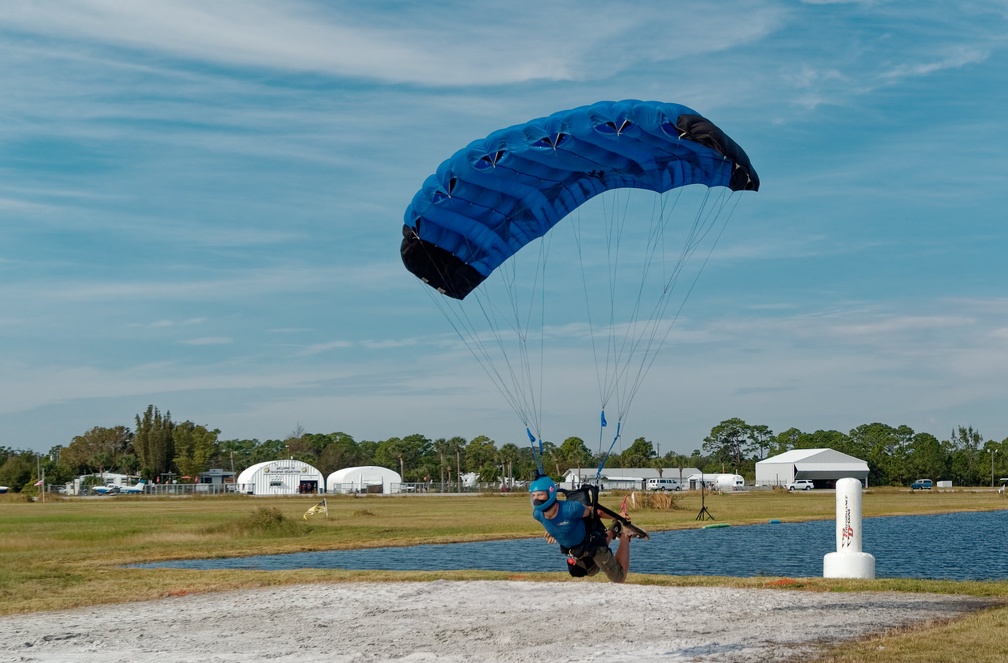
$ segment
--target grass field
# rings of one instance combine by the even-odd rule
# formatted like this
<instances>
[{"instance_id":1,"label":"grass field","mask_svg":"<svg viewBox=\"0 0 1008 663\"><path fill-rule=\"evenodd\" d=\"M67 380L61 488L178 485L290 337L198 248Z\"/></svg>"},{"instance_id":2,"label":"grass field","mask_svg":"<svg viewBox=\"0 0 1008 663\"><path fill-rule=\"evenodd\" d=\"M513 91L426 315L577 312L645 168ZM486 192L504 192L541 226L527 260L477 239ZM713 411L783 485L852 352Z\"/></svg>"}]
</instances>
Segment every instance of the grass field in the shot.
<instances>
[{"instance_id":1,"label":"grass field","mask_svg":"<svg viewBox=\"0 0 1008 663\"><path fill-rule=\"evenodd\" d=\"M466 496L411 495L407 496L328 497L329 517L301 518L318 497L254 498L246 496L167 498L123 496L29 502L17 495L0 496L0 615L160 598L175 595L295 583L435 579L507 579L513 575L505 572L369 572L311 569L283 571L144 569L123 568L125 564L163 560L237 556L303 551L485 540L542 535L524 494L490 494ZM871 581L804 579L783 583L777 578L675 577L631 574L630 582L658 585L720 585L738 587L781 587L817 591L902 591L952 593L996 598L1005 605L952 622L860 643L829 654L829 660L870 661L937 660L999 661L1008 632L1008 582L964 582L888 579ZM778 491L706 495L706 506L718 521L734 525L834 518L835 495L828 491L794 494ZM899 515L1008 509L1008 500L989 490L909 493L906 489L872 489L863 496L864 516ZM695 519L701 505L699 494L654 496L652 505L639 492L631 517L647 530L664 530L700 526ZM554 583L573 581L564 572L521 575ZM602 502L617 507L623 495L606 495Z\"/></svg>"}]
</instances>

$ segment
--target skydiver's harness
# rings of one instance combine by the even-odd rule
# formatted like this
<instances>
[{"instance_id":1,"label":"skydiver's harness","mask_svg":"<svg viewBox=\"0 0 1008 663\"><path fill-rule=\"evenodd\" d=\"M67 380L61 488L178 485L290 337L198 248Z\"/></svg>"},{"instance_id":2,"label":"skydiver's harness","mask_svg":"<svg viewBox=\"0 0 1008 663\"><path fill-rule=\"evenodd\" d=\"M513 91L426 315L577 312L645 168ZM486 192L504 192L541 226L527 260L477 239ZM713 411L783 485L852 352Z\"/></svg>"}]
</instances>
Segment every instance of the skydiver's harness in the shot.
<instances>
[{"instance_id":1,"label":"skydiver's harness","mask_svg":"<svg viewBox=\"0 0 1008 663\"><path fill-rule=\"evenodd\" d=\"M562 552L568 556L568 569L571 575L577 577L582 577L588 574L596 565L593 558L595 553L599 548L608 546L607 535L607 530L597 513L599 487L589 484L585 484L577 489L559 489L566 499L580 502L591 508L591 516L584 519L586 531L585 539L579 544L570 548L560 546Z\"/></svg>"}]
</instances>

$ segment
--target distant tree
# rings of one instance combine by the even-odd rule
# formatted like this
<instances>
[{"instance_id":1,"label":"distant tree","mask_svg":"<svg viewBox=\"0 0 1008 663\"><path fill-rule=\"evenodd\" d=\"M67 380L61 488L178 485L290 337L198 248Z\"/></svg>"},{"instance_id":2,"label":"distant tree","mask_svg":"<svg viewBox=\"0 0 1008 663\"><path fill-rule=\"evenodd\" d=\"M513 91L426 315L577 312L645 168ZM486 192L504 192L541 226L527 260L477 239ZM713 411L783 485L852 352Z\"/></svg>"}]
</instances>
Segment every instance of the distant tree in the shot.
<instances>
[{"instance_id":1,"label":"distant tree","mask_svg":"<svg viewBox=\"0 0 1008 663\"><path fill-rule=\"evenodd\" d=\"M14 492L22 492L34 490L33 485L33 479L37 464L35 453L27 451L17 451L7 448L0 448L0 484L7 486Z\"/></svg>"},{"instance_id":2,"label":"distant tree","mask_svg":"<svg viewBox=\"0 0 1008 663\"><path fill-rule=\"evenodd\" d=\"M154 479L159 478L161 474L173 471L172 460L174 456L174 449L172 435L173 425L169 411L163 416L153 405L149 405L143 416L136 415L136 431L134 435L134 448L141 465L141 474L148 479Z\"/></svg>"},{"instance_id":3,"label":"distant tree","mask_svg":"<svg viewBox=\"0 0 1008 663\"><path fill-rule=\"evenodd\" d=\"M285 458L293 458L311 464L315 464L317 460L317 454L313 445L311 438L300 424L297 424L284 440L285 452Z\"/></svg>"},{"instance_id":4,"label":"distant tree","mask_svg":"<svg viewBox=\"0 0 1008 663\"><path fill-rule=\"evenodd\" d=\"M748 425L746 450L754 454L757 460L763 460L766 456L765 454L772 444L773 434L771 430L765 425Z\"/></svg>"},{"instance_id":5,"label":"distant tree","mask_svg":"<svg viewBox=\"0 0 1008 663\"><path fill-rule=\"evenodd\" d=\"M174 463L181 475L188 476L194 479L201 472L209 469L209 462L213 454L219 430L209 431L205 426L197 425L190 421L175 425L172 432L175 452Z\"/></svg>"},{"instance_id":6,"label":"distant tree","mask_svg":"<svg viewBox=\"0 0 1008 663\"><path fill-rule=\"evenodd\" d=\"M437 464L438 474L440 481L440 491L445 491L446 475L450 477L452 468L451 457L451 447L446 438L439 438L432 443L432 448L437 458Z\"/></svg>"},{"instance_id":7,"label":"distant tree","mask_svg":"<svg viewBox=\"0 0 1008 663\"><path fill-rule=\"evenodd\" d=\"M798 428L792 427L774 437L769 449L769 456L778 455L794 449L799 448L799 443L803 434Z\"/></svg>"},{"instance_id":8,"label":"distant tree","mask_svg":"<svg viewBox=\"0 0 1008 663\"><path fill-rule=\"evenodd\" d=\"M252 465L251 459L255 449L259 446L259 441L255 439L231 439L216 442L214 451L209 462L209 467L223 469L238 472Z\"/></svg>"},{"instance_id":9,"label":"distant tree","mask_svg":"<svg viewBox=\"0 0 1008 663\"><path fill-rule=\"evenodd\" d=\"M357 465L363 466L370 465L377 465L380 464L376 462L375 457L379 443L375 441L364 440L358 443L358 448Z\"/></svg>"},{"instance_id":10,"label":"distant tree","mask_svg":"<svg viewBox=\"0 0 1008 663\"><path fill-rule=\"evenodd\" d=\"M859 426L851 430L849 435L851 447L854 453L849 454L867 461L869 468L869 485L891 485L895 480L895 465L904 462L901 451L901 437L896 429L888 425L876 422Z\"/></svg>"},{"instance_id":11,"label":"distant tree","mask_svg":"<svg viewBox=\"0 0 1008 663\"><path fill-rule=\"evenodd\" d=\"M532 481L538 471L534 457L533 451L530 445L525 444L523 445L514 445L519 449L518 458L515 462L513 476Z\"/></svg>"},{"instance_id":12,"label":"distant tree","mask_svg":"<svg viewBox=\"0 0 1008 663\"><path fill-rule=\"evenodd\" d=\"M704 439L703 450L710 454L712 460L717 463L730 465L737 470L741 468L743 452L748 442L749 427L741 418L733 418L723 421L713 428L709 436Z\"/></svg>"},{"instance_id":13,"label":"distant tree","mask_svg":"<svg viewBox=\"0 0 1008 663\"><path fill-rule=\"evenodd\" d=\"M656 454L653 443L642 437L638 437L621 455L621 463L623 467L631 467L638 468L651 466L652 461L656 456Z\"/></svg>"},{"instance_id":14,"label":"distant tree","mask_svg":"<svg viewBox=\"0 0 1008 663\"><path fill-rule=\"evenodd\" d=\"M99 473L109 470L125 470L120 465L120 461L127 456L132 456L133 437L128 428L121 426L110 428L96 426L85 433L74 437L68 446L60 451L60 462L72 476L88 473Z\"/></svg>"},{"instance_id":15,"label":"distant tree","mask_svg":"<svg viewBox=\"0 0 1008 663\"><path fill-rule=\"evenodd\" d=\"M500 447L499 457L504 470L504 474L508 486L514 481L515 473L514 475L515 465L521 458L521 451L514 443L506 443Z\"/></svg>"},{"instance_id":16,"label":"distant tree","mask_svg":"<svg viewBox=\"0 0 1008 663\"><path fill-rule=\"evenodd\" d=\"M543 440L541 453L536 451L540 456L539 460L545 473L558 481L562 479L564 470L561 466L561 458L558 447L553 443L549 441Z\"/></svg>"},{"instance_id":17,"label":"distant tree","mask_svg":"<svg viewBox=\"0 0 1008 663\"><path fill-rule=\"evenodd\" d=\"M466 446L465 451L466 462L465 467L466 471L478 473L480 482L494 482L502 472L499 457L499 451L494 441L485 435L479 435L471 440Z\"/></svg>"},{"instance_id":18,"label":"distant tree","mask_svg":"<svg viewBox=\"0 0 1008 663\"><path fill-rule=\"evenodd\" d=\"M915 478L931 478L937 480L947 476L948 468L948 460L939 440L929 433L918 433L913 438L910 444L907 459L908 473Z\"/></svg>"},{"instance_id":19,"label":"distant tree","mask_svg":"<svg viewBox=\"0 0 1008 663\"><path fill-rule=\"evenodd\" d=\"M63 484L73 479L76 475L70 472L69 468L65 464L61 462L61 458L64 448L62 445L53 445L48 453L41 456L41 464L47 484ZM127 469L129 459L136 459L132 454L128 454L119 462L124 471L129 472L133 470Z\"/></svg>"},{"instance_id":20,"label":"distant tree","mask_svg":"<svg viewBox=\"0 0 1008 663\"><path fill-rule=\"evenodd\" d=\"M327 440L319 453L319 468L325 476L336 470L360 465L359 460L359 450L358 445L352 436L342 432L335 432L326 436Z\"/></svg>"},{"instance_id":21,"label":"distant tree","mask_svg":"<svg viewBox=\"0 0 1008 663\"><path fill-rule=\"evenodd\" d=\"M592 454L588 449L583 439L579 437L567 437L560 446L558 453L562 466L569 468L578 468L589 467L593 465L592 460Z\"/></svg>"},{"instance_id":22,"label":"distant tree","mask_svg":"<svg viewBox=\"0 0 1008 663\"><path fill-rule=\"evenodd\" d=\"M832 449L864 460L864 456L859 454L852 446L850 438L845 434L839 431L831 430L819 430L808 434L802 434L799 448L806 449Z\"/></svg>"},{"instance_id":23,"label":"distant tree","mask_svg":"<svg viewBox=\"0 0 1008 663\"><path fill-rule=\"evenodd\" d=\"M269 439L259 443L252 451L249 461L250 465L282 459L287 457L286 453L287 449L284 441L279 439Z\"/></svg>"},{"instance_id":24,"label":"distant tree","mask_svg":"<svg viewBox=\"0 0 1008 663\"><path fill-rule=\"evenodd\" d=\"M980 454L981 467L980 472L984 480L982 483L986 484L986 479L989 475L991 488L998 485L998 478L1005 475L997 473L998 465L997 460L1003 452L1002 447L1004 445L993 440L989 440L984 443L983 448L979 450Z\"/></svg>"},{"instance_id":25,"label":"distant tree","mask_svg":"<svg viewBox=\"0 0 1008 663\"><path fill-rule=\"evenodd\" d=\"M377 465L392 469L400 473L404 482L414 482L422 480L423 472L421 461L431 444L430 440L421 434L413 434L402 438L394 437L379 443L375 451L375 460Z\"/></svg>"},{"instance_id":26,"label":"distant tree","mask_svg":"<svg viewBox=\"0 0 1008 663\"><path fill-rule=\"evenodd\" d=\"M952 433L950 441L951 449L950 469L954 480L960 485L976 486L986 483L981 479L979 454L985 438L970 426L958 426Z\"/></svg>"}]
</instances>

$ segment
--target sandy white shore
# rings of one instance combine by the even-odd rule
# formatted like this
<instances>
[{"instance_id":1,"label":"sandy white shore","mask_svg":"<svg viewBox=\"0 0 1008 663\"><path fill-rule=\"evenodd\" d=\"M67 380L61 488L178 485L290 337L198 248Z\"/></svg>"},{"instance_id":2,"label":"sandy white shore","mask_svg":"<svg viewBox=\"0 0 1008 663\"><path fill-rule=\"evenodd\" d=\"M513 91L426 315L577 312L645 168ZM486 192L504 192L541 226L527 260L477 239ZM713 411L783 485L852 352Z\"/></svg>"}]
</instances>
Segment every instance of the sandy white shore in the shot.
<instances>
[{"instance_id":1,"label":"sandy white shore","mask_svg":"<svg viewBox=\"0 0 1008 663\"><path fill-rule=\"evenodd\" d=\"M47 663L192 662L249 662L350 663L393 660L410 662L511 661L515 663L549 661L763 661L793 658L818 646L921 621L951 617L986 606L982 600L940 595L877 593L837 593L717 588L676 588L598 583L466 582L430 582L305 585L170 598L163 600L0 618L0 649L4 660Z\"/></svg>"}]
</instances>

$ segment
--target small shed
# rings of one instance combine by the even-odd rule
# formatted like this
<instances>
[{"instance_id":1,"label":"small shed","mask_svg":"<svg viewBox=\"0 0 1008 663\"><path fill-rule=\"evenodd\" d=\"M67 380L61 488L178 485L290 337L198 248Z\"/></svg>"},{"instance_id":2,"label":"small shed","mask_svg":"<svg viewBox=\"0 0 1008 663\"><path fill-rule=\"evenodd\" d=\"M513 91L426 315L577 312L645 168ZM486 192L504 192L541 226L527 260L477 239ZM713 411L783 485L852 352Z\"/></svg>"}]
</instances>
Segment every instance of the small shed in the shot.
<instances>
[{"instance_id":1,"label":"small shed","mask_svg":"<svg viewBox=\"0 0 1008 663\"><path fill-rule=\"evenodd\" d=\"M240 473L235 482L237 492L255 495L290 495L320 493L324 490L323 476L317 468L301 461L291 459L261 462L247 468Z\"/></svg>"},{"instance_id":2,"label":"small shed","mask_svg":"<svg viewBox=\"0 0 1008 663\"><path fill-rule=\"evenodd\" d=\"M812 480L816 488L832 488L839 478L854 478L859 480L867 487L869 468L867 462L857 458L832 449L796 449L756 462L756 486L784 486L798 479Z\"/></svg>"},{"instance_id":3,"label":"small shed","mask_svg":"<svg viewBox=\"0 0 1008 663\"><path fill-rule=\"evenodd\" d=\"M227 471L220 468L213 468L205 471L199 472L196 479L196 483L201 484L209 484L219 486L227 484L235 483L235 473L231 471Z\"/></svg>"},{"instance_id":4,"label":"small shed","mask_svg":"<svg viewBox=\"0 0 1008 663\"><path fill-rule=\"evenodd\" d=\"M344 468L331 473L326 480L327 493L381 493L386 494L397 493L401 492L402 478L398 473L391 469L379 466L362 466Z\"/></svg>"}]
</instances>

